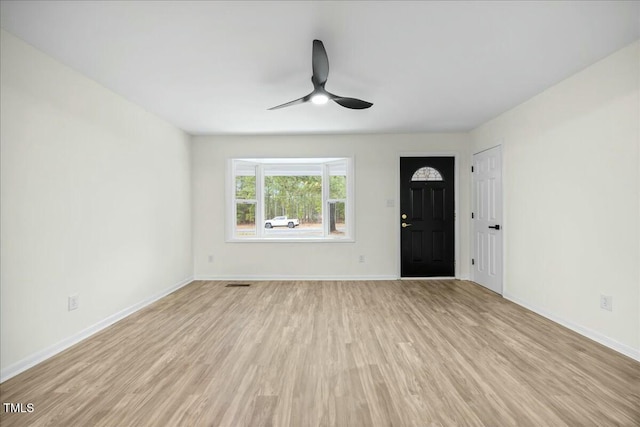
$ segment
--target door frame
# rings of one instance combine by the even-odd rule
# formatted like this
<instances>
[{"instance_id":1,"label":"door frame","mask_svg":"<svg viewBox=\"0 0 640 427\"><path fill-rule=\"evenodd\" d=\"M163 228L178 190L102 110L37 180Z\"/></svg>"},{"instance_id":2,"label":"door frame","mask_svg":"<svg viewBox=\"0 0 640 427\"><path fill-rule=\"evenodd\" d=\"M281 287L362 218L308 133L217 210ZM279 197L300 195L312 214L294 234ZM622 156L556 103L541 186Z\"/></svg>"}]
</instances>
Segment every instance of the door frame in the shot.
<instances>
[{"instance_id":1,"label":"door frame","mask_svg":"<svg viewBox=\"0 0 640 427\"><path fill-rule=\"evenodd\" d=\"M501 223L502 231L501 235L502 241L502 291L499 295L504 296L506 291L507 282L506 281L506 263L508 255L507 240L506 236L509 231L506 209L507 204L506 201L507 197L505 193L505 172L506 168L505 155L505 147L504 140L501 139L490 146L471 153L470 164L473 165L473 157L477 154L499 147L501 148L501 181L502 203L502 219ZM473 227L472 219L469 219L470 243L470 260L475 257L475 233ZM470 211L472 213L475 194L473 182L473 176L470 175L470 194L471 200ZM470 265L470 280L475 283L475 269Z\"/></svg>"},{"instance_id":2,"label":"door frame","mask_svg":"<svg viewBox=\"0 0 640 427\"><path fill-rule=\"evenodd\" d=\"M396 264L396 276L401 280L417 280L415 279L435 280L442 279L442 277L427 277L423 278L413 277L402 277L401 272L401 230L398 225L401 212L400 199L401 195L400 190L400 159L404 157L454 157L454 163L454 237L455 251L454 255L455 259L454 278L460 278L460 266L459 262L460 258L460 216L458 215L460 206L459 201L460 176L459 169L460 153L453 151L440 151L432 152L413 151L409 152L398 152L396 160L395 184L396 190L396 216L393 223L396 228L396 241L397 245ZM449 279L452 277L445 277Z\"/></svg>"}]
</instances>

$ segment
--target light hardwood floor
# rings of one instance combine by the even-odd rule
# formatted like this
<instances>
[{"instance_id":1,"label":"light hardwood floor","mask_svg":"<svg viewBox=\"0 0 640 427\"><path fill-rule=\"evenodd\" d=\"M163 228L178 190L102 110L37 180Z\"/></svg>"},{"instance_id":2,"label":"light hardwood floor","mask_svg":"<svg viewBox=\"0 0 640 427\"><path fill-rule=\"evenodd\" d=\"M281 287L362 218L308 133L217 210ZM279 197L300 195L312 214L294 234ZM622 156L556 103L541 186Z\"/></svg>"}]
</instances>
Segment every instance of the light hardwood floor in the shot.
<instances>
[{"instance_id":1,"label":"light hardwood floor","mask_svg":"<svg viewBox=\"0 0 640 427\"><path fill-rule=\"evenodd\" d=\"M455 426L640 426L640 364L518 306L468 281L255 282L249 287L225 288L226 282L197 281L64 352L0 385L1 402L33 402L35 411L29 414L2 414L1 426Z\"/></svg>"}]
</instances>

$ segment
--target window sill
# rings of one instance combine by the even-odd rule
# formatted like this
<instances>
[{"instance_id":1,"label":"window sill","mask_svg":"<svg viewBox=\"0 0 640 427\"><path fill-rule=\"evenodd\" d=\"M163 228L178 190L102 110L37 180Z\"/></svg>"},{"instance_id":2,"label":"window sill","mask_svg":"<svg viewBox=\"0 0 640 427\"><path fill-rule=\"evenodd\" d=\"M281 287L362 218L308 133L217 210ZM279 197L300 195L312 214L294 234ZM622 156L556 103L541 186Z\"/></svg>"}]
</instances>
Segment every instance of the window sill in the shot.
<instances>
[{"instance_id":1,"label":"window sill","mask_svg":"<svg viewBox=\"0 0 640 427\"><path fill-rule=\"evenodd\" d=\"M231 238L226 240L227 243L354 243L356 239L352 238L284 238Z\"/></svg>"}]
</instances>

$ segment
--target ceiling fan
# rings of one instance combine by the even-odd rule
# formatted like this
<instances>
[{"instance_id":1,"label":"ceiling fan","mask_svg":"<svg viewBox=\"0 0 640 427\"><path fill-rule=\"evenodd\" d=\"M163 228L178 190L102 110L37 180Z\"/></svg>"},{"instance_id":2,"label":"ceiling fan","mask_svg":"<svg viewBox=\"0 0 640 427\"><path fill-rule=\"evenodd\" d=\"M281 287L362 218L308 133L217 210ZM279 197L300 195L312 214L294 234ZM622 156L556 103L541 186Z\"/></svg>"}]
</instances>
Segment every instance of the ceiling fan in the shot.
<instances>
[{"instance_id":1,"label":"ceiling fan","mask_svg":"<svg viewBox=\"0 0 640 427\"><path fill-rule=\"evenodd\" d=\"M328 57L322 41L318 40L313 40L312 65L313 74L311 78L314 88L311 93L301 98L270 108L268 110L273 110L282 108L311 101L315 104L324 104L331 100L346 108L355 109L365 109L371 107L373 104L369 102L353 98L339 96L326 91L325 86L327 80L329 69Z\"/></svg>"}]
</instances>

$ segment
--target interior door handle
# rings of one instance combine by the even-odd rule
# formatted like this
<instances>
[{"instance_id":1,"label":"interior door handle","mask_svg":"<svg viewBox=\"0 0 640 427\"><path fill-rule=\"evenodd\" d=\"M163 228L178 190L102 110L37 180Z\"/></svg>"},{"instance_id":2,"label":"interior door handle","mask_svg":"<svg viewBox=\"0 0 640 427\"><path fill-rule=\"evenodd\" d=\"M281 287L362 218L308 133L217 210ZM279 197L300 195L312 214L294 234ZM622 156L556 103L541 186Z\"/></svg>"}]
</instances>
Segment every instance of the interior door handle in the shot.
<instances>
[{"instance_id":1,"label":"interior door handle","mask_svg":"<svg viewBox=\"0 0 640 427\"><path fill-rule=\"evenodd\" d=\"M494 226L489 226L488 228L492 229L499 230L501 229L499 224L498 224Z\"/></svg>"},{"instance_id":2,"label":"interior door handle","mask_svg":"<svg viewBox=\"0 0 640 427\"><path fill-rule=\"evenodd\" d=\"M408 224L404 222L400 225L404 228L412 226L412 224Z\"/></svg>"}]
</instances>

